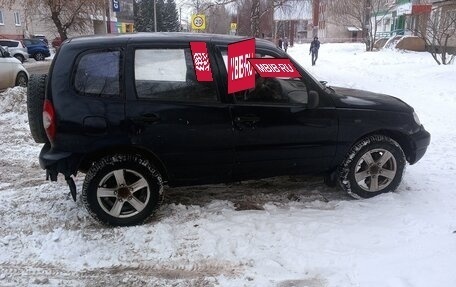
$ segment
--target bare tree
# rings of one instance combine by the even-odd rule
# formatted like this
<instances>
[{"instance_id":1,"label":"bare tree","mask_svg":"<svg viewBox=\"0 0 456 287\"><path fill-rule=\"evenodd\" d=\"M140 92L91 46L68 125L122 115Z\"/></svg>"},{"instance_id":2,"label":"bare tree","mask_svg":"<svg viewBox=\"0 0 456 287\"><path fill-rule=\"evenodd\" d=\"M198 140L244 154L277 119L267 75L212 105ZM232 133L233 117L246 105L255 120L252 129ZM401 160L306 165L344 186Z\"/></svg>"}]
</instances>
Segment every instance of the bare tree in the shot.
<instances>
[{"instance_id":1,"label":"bare tree","mask_svg":"<svg viewBox=\"0 0 456 287\"><path fill-rule=\"evenodd\" d=\"M261 30L262 24L266 17L272 17L273 10L285 6L291 6L287 3L303 1L304 2L309 2L312 0L187 0L184 4L193 6L197 12L202 13L215 6L224 6L231 7L232 10L237 10L239 18L239 22L248 22L250 27L239 27L243 32L242 34L254 37L259 37L262 35ZM272 26L272 18L265 21L271 20L270 23Z\"/></svg>"},{"instance_id":2,"label":"bare tree","mask_svg":"<svg viewBox=\"0 0 456 287\"><path fill-rule=\"evenodd\" d=\"M363 39L366 46L366 51L372 51L375 43L378 24L381 22L386 15L394 6L392 5L395 1L387 0L329 0L328 10L334 20L335 24L349 26L354 26L362 31Z\"/></svg>"},{"instance_id":3,"label":"bare tree","mask_svg":"<svg viewBox=\"0 0 456 287\"><path fill-rule=\"evenodd\" d=\"M68 38L69 31L80 32L87 30L87 26L92 17L105 14L104 8L106 4L106 0L0 0L0 4L11 8L14 5L20 5L29 12L30 16L31 15L30 11L34 11L33 15L38 17L41 19L51 19L61 39L64 40Z\"/></svg>"},{"instance_id":4,"label":"bare tree","mask_svg":"<svg viewBox=\"0 0 456 287\"><path fill-rule=\"evenodd\" d=\"M207 31L210 33L223 34L227 34L229 30L232 16L229 10L223 5L213 6L209 8L207 14L208 14L207 19Z\"/></svg>"},{"instance_id":5,"label":"bare tree","mask_svg":"<svg viewBox=\"0 0 456 287\"><path fill-rule=\"evenodd\" d=\"M427 15L426 28L424 29L419 29L414 32L425 41L429 51L436 62L439 64L447 65L453 62L456 56L455 54L449 54L448 50L451 38L456 42L456 15L455 10L446 11L440 8L435 8Z\"/></svg>"}]
</instances>

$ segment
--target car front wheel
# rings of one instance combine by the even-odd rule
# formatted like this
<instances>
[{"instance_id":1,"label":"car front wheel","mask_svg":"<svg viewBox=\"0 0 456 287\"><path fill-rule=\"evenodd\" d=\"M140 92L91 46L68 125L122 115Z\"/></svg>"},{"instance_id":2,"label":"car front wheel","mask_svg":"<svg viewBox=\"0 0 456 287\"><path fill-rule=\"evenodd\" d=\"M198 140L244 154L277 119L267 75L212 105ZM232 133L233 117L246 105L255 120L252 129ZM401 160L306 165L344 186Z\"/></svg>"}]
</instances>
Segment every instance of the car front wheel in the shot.
<instances>
[{"instance_id":1,"label":"car front wheel","mask_svg":"<svg viewBox=\"0 0 456 287\"><path fill-rule=\"evenodd\" d=\"M21 55L21 54L17 54L13 56L20 61L22 62L20 63L24 63L25 59L24 56Z\"/></svg>"},{"instance_id":2,"label":"car front wheel","mask_svg":"<svg viewBox=\"0 0 456 287\"><path fill-rule=\"evenodd\" d=\"M90 214L99 221L105 224L113 226L127 226L140 224L152 215L158 208L161 202L163 191L163 184L162 179L159 173L149 161L138 155L124 154L118 154L109 156L103 158L91 166L86 176L83 186L82 199Z\"/></svg>"},{"instance_id":3,"label":"car front wheel","mask_svg":"<svg viewBox=\"0 0 456 287\"><path fill-rule=\"evenodd\" d=\"M26 73L21 71L22 72L19 72L16 78L15 86L27 87L28 82L28 78Z\"/></svg>"},{"instance_id":4,"label":"car front wheel","mask_svg":"<svg viewBox=\"0 0 456 287\"><path fill-rule=\"evenodd\" d=\"M404 152L398 143L389 137L381 135L374 135L365 138L354 145L339 170L339 184L341 188L355 198L369 198L384 193L395 191L400 184L406 163Z\"/></svg>"}]
</instances>

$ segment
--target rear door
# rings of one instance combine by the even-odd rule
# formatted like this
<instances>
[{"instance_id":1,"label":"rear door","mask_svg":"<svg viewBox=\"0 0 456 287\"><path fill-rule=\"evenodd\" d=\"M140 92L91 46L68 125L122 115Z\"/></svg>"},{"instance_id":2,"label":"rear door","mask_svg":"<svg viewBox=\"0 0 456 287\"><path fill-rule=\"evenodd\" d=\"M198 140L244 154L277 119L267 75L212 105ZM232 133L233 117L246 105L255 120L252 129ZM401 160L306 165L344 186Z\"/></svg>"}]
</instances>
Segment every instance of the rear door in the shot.
<instances>
[{"instance_id":1,"label":"rear door","mask_svg":"<svg viewBox=\"0 0 456 287\"><path fill-rule=\"evenodd\" d=\"M167 169L171 185L217 182L230 178L234 155L233 148L233 135L229 105L222 102L215 82L197 82L189 43L183 44L168 43L154 44L131 45L128 47L127 72L127 95L126 115L132 144L148 149L157 155L163 162Z\"/></svg>"}]
</instances>

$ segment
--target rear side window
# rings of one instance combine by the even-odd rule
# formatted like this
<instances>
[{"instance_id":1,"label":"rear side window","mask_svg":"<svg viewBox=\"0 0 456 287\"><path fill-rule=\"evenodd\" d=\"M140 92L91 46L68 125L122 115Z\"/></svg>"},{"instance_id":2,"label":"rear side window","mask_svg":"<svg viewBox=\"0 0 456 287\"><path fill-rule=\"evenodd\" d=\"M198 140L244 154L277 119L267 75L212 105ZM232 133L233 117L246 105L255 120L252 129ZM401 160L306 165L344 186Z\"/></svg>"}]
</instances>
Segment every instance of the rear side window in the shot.
<instances>
[{"instance_id":1,"label":"rear side window","mask_svg":"<svg viewBox=\"0 0 456 287\"><path fill-rule=\"evenodd\" d=\"M35 39L24 39L23 42L24 44L29 46L32 45L45 45L47 44L43 41Z\"/></svg>"},{"instance_id":2,"label":"rear side window","mask_svg":"<svg viewBox=\"0 0 456 287\"><path fill-rule=\"evenodd\" d=\"M8 47L16 47L18 46L18 42L12 41L0 41L0 45Z\"/></svg>"},{"instance_id":3,"label":"rear side window","mask_svg":"<svg viewBox=\"0 0 456 287\"><path fill-rule=\"evenodd\" d=\"M214 82L198 82L197 80L190 49L138 49L135 53L135 83L138 98L168 100L181 101L212 102L217 101L217 94Z\"/></svg>"},{"instance_id":4,"label":"rear side window","mask_svg":"<svg viewBox=\"0 0 456 287\"><path fill-rule=\"evenodd\" d=\"M96 52L85 54L79 58L74 77L74 88L79 94L96 97L120 97L119 87L120 51L106 51L104 52Z\"/></svg>"}]
</instances>

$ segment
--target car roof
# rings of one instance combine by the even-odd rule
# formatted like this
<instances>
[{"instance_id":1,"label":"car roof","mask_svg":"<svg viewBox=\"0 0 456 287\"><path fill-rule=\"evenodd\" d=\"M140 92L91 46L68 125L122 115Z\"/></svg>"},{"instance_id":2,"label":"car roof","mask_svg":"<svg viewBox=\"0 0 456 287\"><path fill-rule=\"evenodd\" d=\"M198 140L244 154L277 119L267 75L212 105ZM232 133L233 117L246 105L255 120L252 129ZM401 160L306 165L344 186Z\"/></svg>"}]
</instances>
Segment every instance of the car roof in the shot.
<instances>
[{"instance_id":1,"label":"car roof","mask_svg":"<svg viewBox=\"0 0 456 287\"><path fill-rule=\"evenodd\" d=\"M21 42L19 40L7 39L0 39L0 41L6 41L17 42Z\"/></svg>"},{"instance_id":2,"label":"car roof","mask_svg":"<svg viewBox=\"0 0 456 287\"><path fill-rule=\"evenodd\" d=\"M98 44L124 44L132 42L138 43L147 42L169 42L184 43L192 41L200 41L211 42L219 44L229 44L251 38L250 37L215 34L203 33L168 32L140 32L138 33L114 34L95 35L76 37L68 40L68 43ZM267 40L256 38L256 43L265 46L276 47L273 43Z\"/></svg>"}]
</instances>

